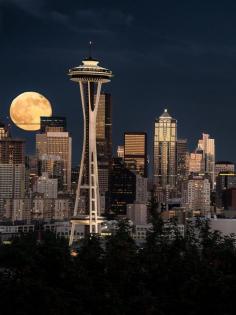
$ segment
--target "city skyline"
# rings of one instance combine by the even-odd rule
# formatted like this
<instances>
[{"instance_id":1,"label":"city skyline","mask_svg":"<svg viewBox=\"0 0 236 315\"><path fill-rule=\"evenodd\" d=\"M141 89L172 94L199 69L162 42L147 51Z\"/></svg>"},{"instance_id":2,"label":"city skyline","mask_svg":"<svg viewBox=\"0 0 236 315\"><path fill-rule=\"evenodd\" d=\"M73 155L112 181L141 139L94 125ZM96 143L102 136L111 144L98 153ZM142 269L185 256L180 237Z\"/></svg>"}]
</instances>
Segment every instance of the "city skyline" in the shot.
<instances>
[{"instance_id":1,"label":"city skyline","mask_svg":"<svg viewBox=\"0 0 236 315\"><path fill-rule=\"evenodd\" d=\"M209 14L212 8L208 0L203 4L183 3L179 5L153 4L154 9L149 15L149 19L143 14L148 8L134 8L131 4L127 4L126 9L118 8L114 5L109 6L105 5L101 11L97 8L95 2L91 2L89 7L82 7L72 0L70 9L65 5L60 6L52 1L41 0L27 3L18 1L0 1L0 7L5 16L1 20L1 31L3 43L1 54L5 61L2 68L1 85L5 87L0 95L1 119L7 116L11 100L22 92L30 90L40 92L50 99L54 110L54 114L67 117L72 135L80 146L74 150L74 164L78 164L80 160L81 137L77 136L77 125L73 114L77 109L78 90L73 92L65 77L66 70L71 65L76 64L88 54L87 42L91 39L94 43L94 56L107 64L116 74L112 86L107 91L113 95L114 135L114 147L120 144L124 131L137 131L137 125L140 130L148 133L149 145L149 154L151 150L153 123L166 106L179 123L179 136L189 140L190 148L193 149L196 141L203 132L211 134L216 140L217 150L217 159L235 161L236 151L233 145L234 138L229 127L234 121L236 95L233 88L236 83L232 70L235 64L233 31L236 27L233 19L234 3L222 8L220 4L214 6L214 15ZM26 139L29 144L29 152L33 152L34 133L25 133L13 127L13 132ZM96 16L98 21L97 29L91 26L86 17ZM148 83L143 79L149 66L149 60L152 66ZM80 117L81 135L82 133L82 114L78 111ZM221 119L226 109L228 119ZM217 127L217 123L220 119L222 129ZM201 16L201 12L205 12L208 19ZM12 71L17 72L17 76L11 76ZM27 29L23 17L27 17ZM7 23L14 18L14 24ZM44 17L45 5L48 10ZM20 33L24 34L19 43ZM37 72L32 70L37 64ZM201 17L201 26L197 21ZM217 23L220 18L221 26ZM110 17L104 22L106 16ZM18 53L14 54L16 48Z\"/></svg>"}]
</instances>

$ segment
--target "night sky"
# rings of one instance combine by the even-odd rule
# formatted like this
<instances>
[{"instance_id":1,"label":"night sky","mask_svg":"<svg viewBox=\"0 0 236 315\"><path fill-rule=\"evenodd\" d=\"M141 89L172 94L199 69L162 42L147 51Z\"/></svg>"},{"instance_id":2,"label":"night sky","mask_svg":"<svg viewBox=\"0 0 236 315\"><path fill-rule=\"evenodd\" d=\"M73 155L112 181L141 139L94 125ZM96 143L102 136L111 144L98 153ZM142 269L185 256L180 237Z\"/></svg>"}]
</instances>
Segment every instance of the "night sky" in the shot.
<instances>
[{"instance_id":1,"label":"night sky","mask_svg":"<svg viewBox=\"0 0 236 315\"><path fill-rule=\"evenodd\" d=\"M101 61L101 65L112 70L115 75L111 83L106 85L104 90L112 93L113 101L113 138L114 148L123 141L123 131L147 131L149 138L149 151L151 155L154 119L167 107L171 115L178 120L178 137L188 138L190 150L193 150L202 132L209 133L216 141L217 159L236 161L235 127L236 107L236 1L214 1L210 0L200 1L102 1L92 0L88 1L70 0L65 1L43 0L0 0L0 116L4 121L8 115L11 100L24 91L36 91L41 93L51 101L54 115L66 115L68 122L68 126L73 138L73 148L74 164L79 163L82 138L82 118L79 87L68 79L67 73L69 68L80 64L82 59L88 55L88 44L90 40L94 42L93 57ZM27 139L27 153L34 153L35 134L22 131L16 127L12 127L13 135Z\"/></svg>"}]
</instances>

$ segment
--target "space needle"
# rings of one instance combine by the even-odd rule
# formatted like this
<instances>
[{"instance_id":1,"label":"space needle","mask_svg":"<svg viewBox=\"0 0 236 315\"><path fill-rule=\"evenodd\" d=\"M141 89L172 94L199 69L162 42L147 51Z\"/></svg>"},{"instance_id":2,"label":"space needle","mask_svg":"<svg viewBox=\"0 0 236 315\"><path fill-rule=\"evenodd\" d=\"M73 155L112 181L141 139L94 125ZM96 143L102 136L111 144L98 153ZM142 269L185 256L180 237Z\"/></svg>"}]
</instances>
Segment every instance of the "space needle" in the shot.
<instances>
[{"instance_id":1,"label":"space needle","mask_svg":"<svg viewBox=\"0 0 236 315\"><path fill-rule=\"evenodd\" d=\"M90 234L97 234L100 230L100 225L103 220L100 214L100 199L98 177L97 155L96 142L96 120L102 84L110 82L113 72L98 65L99 61L92 58L91 55L91 41L90 44L90 56L82 61L82 65L73 68L69 70L70 81L71 80L79 84L80 88L81 99L84 123L84 133L82 155L75 203L73 217L71 220L71 224L70 245L72 245L74 237L75 227L77 224L84 225L87 230Z\"/></svg>"}]
</instances>

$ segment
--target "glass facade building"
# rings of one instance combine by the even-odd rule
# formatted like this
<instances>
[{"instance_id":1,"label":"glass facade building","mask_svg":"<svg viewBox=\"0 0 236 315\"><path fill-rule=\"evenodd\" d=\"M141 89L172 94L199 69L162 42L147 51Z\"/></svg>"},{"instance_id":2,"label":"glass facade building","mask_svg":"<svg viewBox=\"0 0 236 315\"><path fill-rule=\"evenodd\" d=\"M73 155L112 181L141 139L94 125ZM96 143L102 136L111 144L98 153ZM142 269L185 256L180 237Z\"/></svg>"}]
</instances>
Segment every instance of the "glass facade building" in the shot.
<instances>
[{"instance_id":1,"label":"glass facade building","mask_svg":"<svg viewBox=\"0 0 236 315\"><path fill-rule=\"evenodd\" d=\"M133 170L138 174L147 177L147 134L144 132L125 132L124 135L124 160L127 168L131 170Z\"/></svg>"}]
</instances>

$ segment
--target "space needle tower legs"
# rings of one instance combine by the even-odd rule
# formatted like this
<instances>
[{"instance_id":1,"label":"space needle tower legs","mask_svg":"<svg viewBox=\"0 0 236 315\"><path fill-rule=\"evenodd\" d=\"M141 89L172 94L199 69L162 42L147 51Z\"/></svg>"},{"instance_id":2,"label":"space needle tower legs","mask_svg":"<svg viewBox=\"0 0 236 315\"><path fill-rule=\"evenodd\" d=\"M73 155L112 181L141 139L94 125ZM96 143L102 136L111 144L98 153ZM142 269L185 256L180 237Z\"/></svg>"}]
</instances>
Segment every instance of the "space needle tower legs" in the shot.
<instances>
[{"instance_id":1,"label":"space needle tower legs","mask_svg":"<svg viewBox=\"0 0 236 315\"><path fill-rule=\"evenodd\" d=\"M97 151L96 146L96 120L102 84L109 82L112 76L112 72L109 70L98 66L98 61L90 57L82 61L82 65L73 68L69 70L69 75L71 80L79 84L80 88L82 106L84 123L84 134L82 156L81 160L79 177L77 190L73 217L71 220L72 225L69 244L72 245L74 239L75 227L78 224L88 226L89 234L99 233L99 227L102 221L102 217L100 215L100 200L98 178Z\"/></svg>"}]
</instances>

